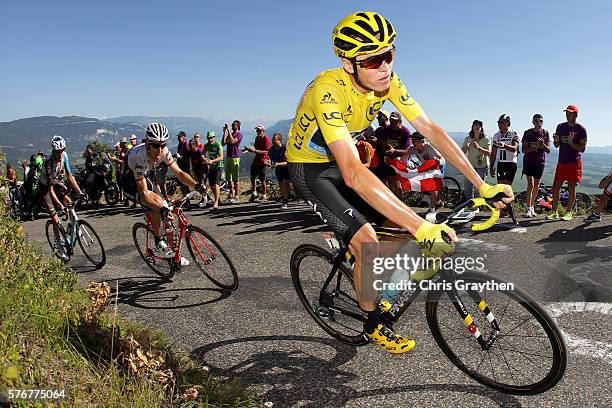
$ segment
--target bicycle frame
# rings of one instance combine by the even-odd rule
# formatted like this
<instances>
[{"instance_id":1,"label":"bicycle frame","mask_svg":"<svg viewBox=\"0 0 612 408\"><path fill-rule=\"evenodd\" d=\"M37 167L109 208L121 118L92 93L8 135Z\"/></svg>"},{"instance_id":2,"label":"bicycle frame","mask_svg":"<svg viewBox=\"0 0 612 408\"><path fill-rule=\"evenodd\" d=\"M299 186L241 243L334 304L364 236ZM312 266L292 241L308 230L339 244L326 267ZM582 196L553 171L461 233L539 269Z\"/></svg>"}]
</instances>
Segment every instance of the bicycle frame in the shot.
<instances>
[{"instance_id":1,"label":"bicycle frame","mask_svg":"<svg viewBox=\"0 0 612 408\"><path fill-rule=\"evenodd\" d=\"M161 220L160 228L164 228L166 224L170 226L172 230L178 230L178 236L172 237L173 242L169 244L174 252L174 256L171 260L180 264L181 254L181 244L187 228L190 224L190 222L185 215L181 205L172 208L171 212L175 217L178 223L178 228L175 228L174 221L165 221ZM147 227L153 230L152 220L150 210L145 215ZM146 248L149 248L149 235L147 234ZM179 203L184 200L179 200L178 203ZM174 202L170 204L178 204Z\"/></svg>"},{"instance_id":2,"label":"bicycle frame","mask_svg":"<svg viewBox=\"0 0 612 408\"><path fill-rule=\"evenodd\" d=\"M494 343L501 333L498 322L484 299L476 291L468 291L468 295L473 299L491 326L491 333L486 339L474 323L474 319L468 312L455 286L456 274L453 270L442 269L430 280L434 285L440 283L451 282L451 288L444 291L463 320L469 333L474 337L483 350L488 350ZM332 254L332 270L323 285L319 295L319 304L337 312L353 318L362 322L366 322L366 317L363 313L353 311L334 304L333 297L338 294L349 299L355 306L359 306L358 301L340 289L342 275L340 265L353 257L347 247L339 246ZM396 323L424 290L419 286L414 290L403 289L392 304L389 310L382 313L382 319L391 326ZM411 235L405 229L378 227L374 229L379 237L391 237L395 239L411 239ZM450 220L463 209L470 206L489 205L483 198L477 198L467 201L453 210L445 222ZM494 224L500 213L494 211L490 219L480 225ZM335 288L330 292L326 290L336 276ZM351 272L346 277L354 288L353 276Z\"/></svg>"}]
</instances>

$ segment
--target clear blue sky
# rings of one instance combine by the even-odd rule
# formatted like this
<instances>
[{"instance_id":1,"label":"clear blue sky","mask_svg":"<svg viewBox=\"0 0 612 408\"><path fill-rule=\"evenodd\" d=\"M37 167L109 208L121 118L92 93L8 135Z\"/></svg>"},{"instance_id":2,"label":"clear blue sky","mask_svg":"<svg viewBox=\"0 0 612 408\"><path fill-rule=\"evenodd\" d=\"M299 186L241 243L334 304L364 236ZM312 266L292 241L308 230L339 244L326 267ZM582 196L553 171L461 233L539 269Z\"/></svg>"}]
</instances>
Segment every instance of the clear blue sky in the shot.
<instances>
[{"instance_id":1,"label":"clear blue sky","mask_svg":"<svg viewBox=\"0 0 612 408\"><path fill-rule=\"evenodd\" d=\"M511 114L514 129L521 131L529 127L533 113L543 113L548 130L564 119L563 108L572 102L582 110L578 120L587 127L591 145L611 145L607 121L612 112L612 0L578 2L561 0L500 2L484 1L388 1L379 2L347 1L202 1L8 2L3 5L0 26L0 122L38 115L80 115L100 118L123 115L173 115L196 116L220 122L235 118L260 118L266 125L292 116L303 89L319 71L339 65L331 49L330 33L335 23L345 15L360 9L380 11L393 22L398 33L395 69L409 89L433 119L449 131L467 131L473 118L482 119L489 134L495 130L497 117L502 113Z\"/></svg>"}]
</instances>

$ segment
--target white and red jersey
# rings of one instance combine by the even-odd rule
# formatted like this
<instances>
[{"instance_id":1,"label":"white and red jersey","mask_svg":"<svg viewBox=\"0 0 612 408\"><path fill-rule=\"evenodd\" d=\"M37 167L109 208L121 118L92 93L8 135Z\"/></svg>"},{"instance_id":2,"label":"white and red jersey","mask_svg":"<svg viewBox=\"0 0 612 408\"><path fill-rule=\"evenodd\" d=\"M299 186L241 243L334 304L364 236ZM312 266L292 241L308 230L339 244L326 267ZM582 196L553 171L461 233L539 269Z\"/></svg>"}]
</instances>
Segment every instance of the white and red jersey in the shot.
<instances>
[{"instance_id":1,"label":"white and red jersey","mask_svg":"<svg viewBox=\"0 0 612 408\"><path fill-rule=\"evenodd\" d=\"M130 150L128 157L128 167L133 173L136 180L139 180L147 177L148 173L150 172L158 166L163 163L167 166L173 165L174 160L167 146L162 151L159 159L153 163L148 160L148 156L145 143L136 146Z\"/></svg>"}]
</instances>

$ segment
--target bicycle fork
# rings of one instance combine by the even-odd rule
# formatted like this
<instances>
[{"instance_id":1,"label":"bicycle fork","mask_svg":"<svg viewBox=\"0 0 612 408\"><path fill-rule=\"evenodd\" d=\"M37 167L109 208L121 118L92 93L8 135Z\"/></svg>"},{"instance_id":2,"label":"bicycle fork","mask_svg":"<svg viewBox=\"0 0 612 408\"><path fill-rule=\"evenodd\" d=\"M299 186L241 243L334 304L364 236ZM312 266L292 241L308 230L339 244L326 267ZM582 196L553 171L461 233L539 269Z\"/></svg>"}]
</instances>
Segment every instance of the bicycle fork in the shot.
<instances>
[{"instance_id":1,"label":"bicycle fork","mask_svg":"<svg viewBox=\"0 0 612 408\"><path fill-rule=\"evenodd\" d=\"M476 292L471 291L467 292L471 299L475 301L479 309L491 325L491 334L485 338L479 328L475 323L473 318L467 310L457 291L454 287L450 290L447 293L453 305L463 320L469 333L475 338L483 350L489 350L499 337L501 332L497 320L484 299Z\"/></svg>"}]
</instances>

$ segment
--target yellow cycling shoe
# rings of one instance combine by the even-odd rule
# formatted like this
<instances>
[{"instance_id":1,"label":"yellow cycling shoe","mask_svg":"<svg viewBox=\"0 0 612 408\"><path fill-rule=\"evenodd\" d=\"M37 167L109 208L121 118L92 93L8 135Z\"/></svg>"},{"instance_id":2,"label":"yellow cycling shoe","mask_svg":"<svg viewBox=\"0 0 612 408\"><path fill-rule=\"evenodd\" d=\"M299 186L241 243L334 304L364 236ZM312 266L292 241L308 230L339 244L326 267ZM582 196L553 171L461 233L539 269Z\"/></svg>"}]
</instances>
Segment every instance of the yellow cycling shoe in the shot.
<instances>
[{"instance_id":1,"label":"yellow cycling shoe","mask_svg":"<svg viewBox=\"0 0 612 408\"><path fill-rule=\"evenodd\" d=\"M402 354L408 352L416 346L415 340L406 338L395 334L391 329L381 324L380 323L373 333L365 333L371 342L390 354Z\"/></svg>"}]
</instances>

